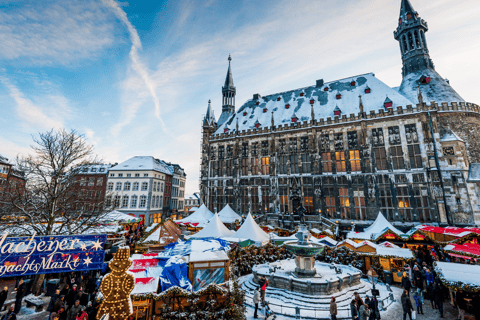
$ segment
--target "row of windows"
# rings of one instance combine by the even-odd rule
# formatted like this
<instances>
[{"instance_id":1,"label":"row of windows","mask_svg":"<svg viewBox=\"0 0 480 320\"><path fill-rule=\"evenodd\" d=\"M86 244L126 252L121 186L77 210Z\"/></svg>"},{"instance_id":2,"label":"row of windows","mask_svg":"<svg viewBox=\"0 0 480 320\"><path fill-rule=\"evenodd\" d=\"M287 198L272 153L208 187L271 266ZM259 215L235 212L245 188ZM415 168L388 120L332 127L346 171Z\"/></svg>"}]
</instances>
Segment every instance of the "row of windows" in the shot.
<instances>
[{"instance_id":1,"label":"row of windows","mask_svg":"<svg viewBox=\"0 0 480 320\"><path fill-rule=\"evenodd\" d=\"M118 172L117 177L123 177L124 175L123 173L119 173ZM136 177L140 177L140 173L137 173L133 175ZM115 175L116 174L112 173L111 172L110 177L115 177ZM127 172L126 177L131 177L131 175L132 174L128 173ZM143 174L143 177L148 177L148 174Z\"/></svg>"},{"instance_id":2,"label":"row of windows","mask_svg":"<svg viewBox=\"0 0 480 320\"><path fill-rule=\"evenodd\" d=\"M80 186L86 186L88 182L88 186L102 186L103 184L103 177L96 178L94 177L89 177L87 183L87 179L85 177L81 177L80 180ZM95 183L96 181L96 185Z\"/></svg>"},{"instance_id":3,"label":"row of windows","mask_svg":"<svg viewBox=\"0 0 480 320\"><path fill-rule=\"evenodd\" d=\"M121 183L123 182L116 182L115 185L115 191L120 191L122 190L122 186L123 184L123 191L130 191L130 189L133 191L138 191L140 186L139 182L134 182L133 185L129 182ZM141 191L148 191L148 182L143 182L141 185ZM109 191L113 191L114 184L113 182L109 182L107 186L107 190Z\"/></svg>"}]
</instances>

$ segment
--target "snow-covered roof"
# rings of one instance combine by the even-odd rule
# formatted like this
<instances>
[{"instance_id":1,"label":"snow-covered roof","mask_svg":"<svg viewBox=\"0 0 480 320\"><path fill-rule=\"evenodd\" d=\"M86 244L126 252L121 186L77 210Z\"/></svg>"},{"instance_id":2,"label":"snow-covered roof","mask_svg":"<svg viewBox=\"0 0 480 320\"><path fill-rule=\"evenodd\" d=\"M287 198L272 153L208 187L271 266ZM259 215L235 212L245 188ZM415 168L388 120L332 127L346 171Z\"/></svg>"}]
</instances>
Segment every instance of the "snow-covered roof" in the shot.
<instances>
[{"instance_id":1,"label":"snow-covered roof","mask_svg":"<svg viewBox=\"0 0 480 320\"><path fill-rule=\"evenodd\" d=\"M214 215L203 203L202 206L196 210L190 215L187 217L180 220L176 220L175 222L178 223L198 223L198 226L201 227L205 226L207 223Z\"/></svg>"},{"instance_id":2,"label":"snow-covered roof","mask_svg":"<svg viewBox=\"0 0 480 320\"><path fill-rule=\"evenodd\" d=\"M254 220L251 214L249 213L242 225L231 237L236 238L248 239L257 242L264 243L269 241L270 239L267 233L262 230Z\"/></svg>"},{"instance_id":3,"label":"snow-covered roof","mask_svg":"<svg viewBox=\"0 0 480 320\"><path fill-rule=\"evenodd\" d=\"M229 260L228 254L223 251L212 251L210 252L192 252L189 257L189 262L208 261L222 261Z\"/></svg>"},{"instance_id":4,"label":"snow-covered roof","mask_svg":"<svg viewBox=\"0 0 480 320\"><path fill-rule=\"evenodd\" d=\"M377 111L384 108L384 103L387 97L393 101L393 107L401 106L405 107L414 103L375 77L374 73L369 73L325 83L322 87L312 86L261 97L257 100L252 99L248 101L222 125L217 129L216 134L224 133L224 128L227 124L231 130L235 130L237 118L239 126L239 131L251 129L255 129L254 125L258 118L261 127L271 127L272 111L275 126L282 126L287 123L291 123L293 113L297 116L299 121L310 121L312 111L310 100L314 100L313 109L316 119L334 118L334 110L337 106L343 115L359 114L359 95L361 95L364 108L364 112ZM365 92L366 87L370 88L370 93ZM341 96L337 100L337 94Z\"/></svg>"},{"instance_id":5,"label":"snow-covered roof","mask_svg":"<svg viewBox=\"0 0 480 320\"><path fill-rule=\"evenodd\" d=\"M134 216L126 214L122 212L115 210L114 210L104 215L103 220L108 221L116 221L120 223L124 223L133 222L139 221L140 219Z\"/></svg>"},{"instance_id":6,"label":"snow-covered roof","mask_svg":"<svg viewBox=\"0 0 480 320\"><path fill-rule=\"evenodd\" d=\"M438 275L441 282L457 287L461 287L463 283L463 285L467 285L473 288L480 288L480 265L471 265L455 263L441 262L434 262L434 268Z\"/></svg>"},{"instance_id":7,"label":"snow-covered roof","mask_svg":"<svg viewBox=\"0 0 480 320\"><path fill-rule=\"evenodd\" d=\"M480 182L480 163L470 163L469 167L468 178L468 182Z\"/></svg>"},{"instance_id":8,"label":"snow-covered roof","mask_svg":"<svg viewBox=\"0 0 480 320\"><path fill-rule=\"evenodd\" d=\"M372 225L367 228L362 232L358 232L352 231L348 232L347 238L356 239L361 239L374 240L384 232L388 229L400 237L403 233L392 225L388 221L380 211L378 216Z\"/></svg>"},{"instance_id":9,"label":"snow-covered roof","mask_svg":"<svg viewBox=\"0 0 480 320\"><path fill-rule=\"evenodd\" d=\"M167 174L172 174L172 172L168 166L162 161L155 158L151 156L135 156L109 169L112 171L121 171L144 170L151 170Z\"/></svg>"},{"instance_id":10,"label":"snow-covered roof","mask_svg":"<svg viewBox=\"0 0 480 320\"><path fill-rule=\"evenodd\" d=\"M195 234L190 237L193 238L197 238L218 237L216 238L227 237L232 236L234 232L228 229L223 223L220 219L218 214L215 214L209 221L202 230Z\"/></svg>"},{"instance_id":11,"label":"snow-covered roof","mask_svg":"<svg viewBox=\"0 0 480 320\"><path fill-rule=\"evenodd\" d=\"M237 220L241 221L241 216L239 215L227 204L218 214L218 217L219 215L221 221L225 223L233 223Z\"/></svg>"},{"instance_id":12,"label":"snow-covered roof","mask_svg":"<svg viewBox=\"0 0 480 320\"><path fill-rule=\"evenodd\" d=\"M464 99L434 70L425 68L416 72L410 73L403 77L402 83L398 91L416 104L419 103L418 98L418 87L420 87L424 103L429 103L433 101L438 103L443 102L464 102ZM423 76L427 78L430 77L430 82L425 84L421 84L420 79Z\"/></svg>"},{"instance_id":13,"label":"snow-covered roof","mask_svg":"<svg viewBox=\"0 0 480 320\"><path fill-rule=\"evenodd\" d=\"M406 259L410 259L414 258L412 251L410 249L398 248L388 247L378 246L377 245L376 250L377 255L382 256L393 256Z\"/></svg>"},{"instance_id":14,"label":"snow-covered roof","mask_svg":"<svg viewBox=\"0 0 480 320\"><path fill-rule=\"evenodd\" d=\"M109 170L113 165L111 164L93 164L91 165L86 165L81 167L80 170L79 174L84 174L93 175L97 174L100 175L107 174Z\"/></svg>"},{"instance_id":15,"label":"snow-covered roof","mask_svg":"<svg viewBox=\"0 0 480 320\"><path fill-rule=\"evenodd\" d=\"M157 291L159 279L158 277L146 277L142 278L135 278L135 284L134 288L131 293L131 295L136 294L152 293L156 293Z\"/></svg>"}]
</instances>

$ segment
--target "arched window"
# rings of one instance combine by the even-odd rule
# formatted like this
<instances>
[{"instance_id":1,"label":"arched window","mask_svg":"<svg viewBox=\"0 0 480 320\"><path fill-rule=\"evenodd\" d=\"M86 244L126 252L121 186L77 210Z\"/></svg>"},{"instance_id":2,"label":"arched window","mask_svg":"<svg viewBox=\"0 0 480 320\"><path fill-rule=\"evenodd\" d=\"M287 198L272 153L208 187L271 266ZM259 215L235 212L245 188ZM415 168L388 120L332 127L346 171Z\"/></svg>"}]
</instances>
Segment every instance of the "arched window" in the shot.
<instances>
[{"instance_id":1,"label":"arched window","mask_svg":"<svg viewBox=\"0 0 480 320\"><path fill-rule=\"evenodd\" d=\"M130 207L132 208L136 208L137 206L137 197L138 199L137 195L133 195L131 200L131 204Z\"/></svg>"},{"instance_id":2,"label":"arched window","mask_svg":"<svg viewBox=\"0 0 480 320\"><path fill-rule=\"evenodd\" d=\"M423 45L424 49L425 48L427 47L426 43L425 34L423 30L420 31L420 32Z\"/></svg>"},{"instance_id":3,"label":"arched window","mask_svg":"<svg viewBox=\"0 0 480 320\"><path fill-rule=\"evenodd\" d=\"M133 185L132 191L138 191L139 189L139 183L138 182L134 182Z\"/></svg>"},{"instance_id":4,"label":"arched window","mask_svg":"<svg viewBox=\"0 0 480 320\"><path fill-rule=\"evenodd\" d=\"M156 196L156 207L158 208L160 204L160 196Z\"/></svg>"},{"instance_id":5,"label":"arched window","mask_svg":"<svg viewBox=\"0 0 480 320\"><path fill-rule=\"evenodd\" d=\"M140 202L139 207L141 208L145 208L146 206L147 197L145 195L141 195L143 196L140 196Z\"/></svg>"},{"instance_id":6,"label":"arched window","mask_svg":"<svg viewBox=\"0 0 480 320\"><path fill-rule=\"evenodd\" d=\"M131 183L129 182L125 182L124 185L124 191L130 191Z\"/></svg>"},{"instance_id":7,"label":"arched window","mask_svg":"<svg viewBox=\"0 0 480 320\"><path fill-rule=\"evenodd\" d=\"M122 201L122 208L128 208L129 197L128 195L124 195Z\"/></svg>"},{"instance_id":8,"label":"arched window","mask_svg":"<svg viewBox=\"0 0 480 320\"><path fill-rule=\"evenodd\" d=\"M402 38L403 48L404 48L404 52L407 52L408 51L407 40L406 42L406 38L405 34Z\"/></svg>"},{"instance_id":9,"label":"arched window","mask_svg":"<svg viewBox=\"0 0 480 320\"><path fill-rule=\"evenodd\" d=\"M148 189L148 182L142 182L141 191L147 191Z\"/></svg>"},{"instance_id":10,"label":"arched window","mask_svg":"<svg viewBox=\"0 0 480 320\"><path fill-rule=\"evenodd\" d=\"M408 38L408 43L410 50L412 50L416 47L414 47L414 42L413 37L411 32L409 32L407 36Z\"/></svg>"},{"instance_id":11,"label":"arched window","mask_svg":"<svg viewBox=\"0 0 480 320\"><path fill-rule=\"evenodd\" d=\"M117 182L116 185L116 189L114 190L118 191L121 191L122 189L122 183L121 182Z\"/></svg>"},{"instance_id":12,"label":"arched window","mask_svg":"<svg viewBox=\"0 0 480 320\"><path fill-rule=\"evenodd\" d=\"M116 195L114 198L114 207L117 208L120 206L120 199L121 199L120 195Z\"/></svg>"}]
</instances>

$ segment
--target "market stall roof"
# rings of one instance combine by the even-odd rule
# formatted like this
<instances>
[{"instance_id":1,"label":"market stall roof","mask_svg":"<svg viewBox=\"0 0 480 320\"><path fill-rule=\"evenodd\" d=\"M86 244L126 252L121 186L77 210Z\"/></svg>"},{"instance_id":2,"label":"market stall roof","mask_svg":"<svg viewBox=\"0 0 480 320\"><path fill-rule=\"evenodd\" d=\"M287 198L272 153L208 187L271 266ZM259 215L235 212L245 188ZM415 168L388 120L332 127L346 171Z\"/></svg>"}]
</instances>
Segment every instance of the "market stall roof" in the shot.
<instances>
[{"instance_id":1,"label":"market stall roof","mask_svg":"<svg viewBox=\"0 0 480 320\"><path fill-rule=\"evenodd\" d=\"M223 223L234 223L236 220L241 221L242 219L240 215L239 215L227 204L218 214L218 215Z\"/></svg>"},{"instance_id":2,"label":"market stall roof","mask_svg":"<svg viewBox=\"0 0 480 320\"><path fill-rule=\"evenodd\" d=\"M249 213L242 225L231 237L247 239L263 244L267 243L270 239L268 234L260 228L253 218L251 214Z\"/></svg>"},{"instance_id":3,"label":"market stall roof","mask_svg":"<svg viewBox=\"0 0 480 320\"><path fill-rule=\"evenodd\" d=\"M161 245L166 245L170 243L177 242L180 238L181 234L181 230L172 220L167 220L160 224L142 243L156 242Z\"/></svg>"},{"instance_id":4,"label":"market stall roof","mask_svg":"<svg viewBox=\"0 0 480 320\"><path fill-rule=\"evenodd\" d=\"M480 290L480 265L471 265L455 263L439 262L434 262L434 268L441 282L445 285L450 288L455 288L459 290L472 291L476 291Z\"/></svg>"},{"instance_id":5,"label":"market stall roof","mask_svg":"<svg viewBox=\"0 0 480 320\"><path fill-rule=\"evenodd\" d=\"M192 238L202 238L217 237L215 238L227 237L232 236L234 232L230 230L224 225L219 216L219 214L215 214L214 217L209 220L209 221L202 230L191 236L189 237Z\"/></svg>"},{"instance_id":6,"label":"market stall roof","mask_svg":"<svg viewBox=\"0 0 480 320\"><path fill-rule=\"evenodd\" d=\"M392 225L383 215L380 211L377 217L373 224L367 228L362 232L351 231L347 234L347 238L352 239L357 239L374 240L381 236L385 232L389 230L395 234L400 237L403 233Z\"/></svg>"},{"instance_id":7,"label":"market stall roof","mask_svg":"<svg viewBox=\"0 0 480 320\"><path fill-rule=\"evenodd\" d=\"M407 259L413 259L414 257L412 251L409 249L404 249L397 246L389 246L390 243L386 244L382 243L383 244L376 244L372 242L367 240L357 243L349 239L345 239L347 240L342 241L337 244L337 247L347 244L353 248L357 253L364 255L377 255L383 257L395 257ZM368 246L376 250L374 252L361 252L355 250L363 246ZM350 249L347 245L346 247Z\"/></svg>"},{"instance_id":8,"label":"market stall roof","mask_svg":"<svg viewBox=\"0 0 480 320\"><path fill-rule=\"evenodd\" d=\"M135 278L135 284L134 288L131 293L132 294L156 293L157 291L159 279L158 277L144 277L140 278Z\"/></svg>"},{"instance_id":9,"label":"market stall roof","mask_svg":"<svg viewBox=\"0 0 480 320\"><path fill-rule=\"evenodd\" d=\"M207 207L203 204L200 208L187 217L180 220L178 220L174 221L178 224L191 225L193 226L204 227L207 223L214 215Z\"/></svg>"},{"instance_id":10,"label":"market stall roof","mask_svg":"<svg viewBox=\"0 0 480 320\"><path fill-rule=\"evenodd\" d=\"M226 241L216 238L209 238L207 239L193 239L186 241L180 241L176 243L172 243L168 245L164 248L164 251L159 254L159 256L166 257L178 256L183 257L189 256L193 252L199 252L224 251L228 251L230 248L230 244Z\"/></svg>"},{"instance_id":11,"label":"market stall roof","mask_svg":"<svg viewBox=\"0 0 480 320\"><path fill-rule=\"evenodd\" d=\"M116 221L120 223L138 222L138 221L142 220L134 216L126 214L122 212L115 210L112 211L107 213L103 218L104 221Z\"/></svg>"},{"instance_id":12,"label":"market stall roof","mask_svg":"<svg viewBox=\"0 0 480 320\"><path fill-rule=\"evenodd\" d=\"M193 207L188 210L193 212L198 210L200 208L198 207Z\"/></svg>"},{"instance_id":13,"label":"market stall roof","mask_svg":"<svg viewBox=\"0 0 480 320\"><path fill-rule=\"evenodd\" d=\"M448 235L458 237L463 237L471 233L475 233L480 234L480 228L469 228L447 227L439 227L426 225L422 225L416 228L425 232L429 232Z\"/></svg>"},{"instance_id":14,"label":"market stall roof","mask_svg":"<svg viewBox=\"0 0 480 320\"><path fill-rule=\"evenodd\" d=\"M189 262L208 261L222 261L229 260L229 258L226 252L224 251L213 251L209 252L192 252L189 257Z\"/></svg>"},{"instance_id":15,"label":"market stall roof","mask_svg":"<svg viewBox=\"0 0 480 320\"><path fill-rule=\"evenodd\" d=\"M480 257L480 245L471 243L467 243L463 244L451 244L447 245L444 247L444 251L448 253L452 253L458 255L468 256L472 256L476 258Z\"/></svg>"}]
</instances>

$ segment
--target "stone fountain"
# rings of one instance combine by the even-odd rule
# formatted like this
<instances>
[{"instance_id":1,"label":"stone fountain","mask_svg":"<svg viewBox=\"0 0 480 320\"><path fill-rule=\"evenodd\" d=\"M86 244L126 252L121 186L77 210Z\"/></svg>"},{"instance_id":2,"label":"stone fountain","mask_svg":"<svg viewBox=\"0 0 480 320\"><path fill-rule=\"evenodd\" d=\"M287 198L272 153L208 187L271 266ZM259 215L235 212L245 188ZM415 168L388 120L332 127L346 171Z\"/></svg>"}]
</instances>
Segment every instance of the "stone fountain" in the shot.
<instances>
[{"instance_id":1,"label":"stone fountain","mask_svg":"<svg viewBox=\"0 0 480 320\"><path fill-rule=\"evenodd\" d=\"M310 240L311 235L306 226L302 224L298 227L298 232L294 235L299 241L288 241L284 243L287 250L292 253L296 256L295 260L296 266L295 270L293 273L293 275L299 278L307 278L316 276L315 260L315 256L321 253L324 249L324 245L312 243ZM321 277L321 275L317 275L317 277Z\"/></svg>"}]
</instances>

